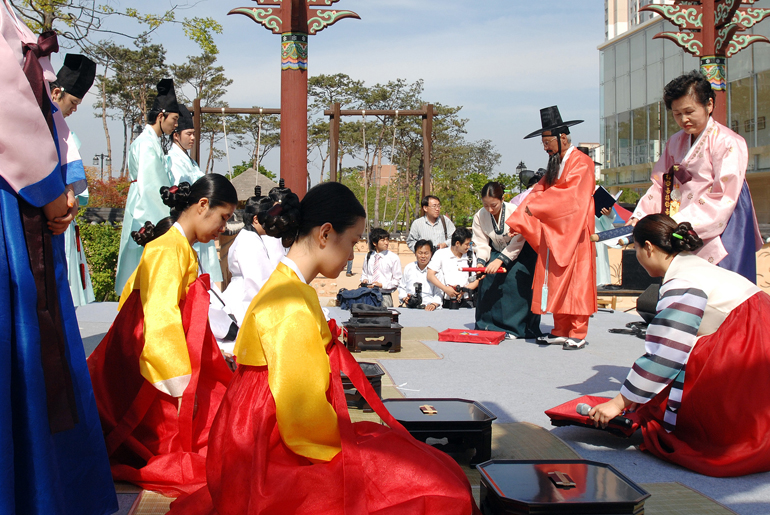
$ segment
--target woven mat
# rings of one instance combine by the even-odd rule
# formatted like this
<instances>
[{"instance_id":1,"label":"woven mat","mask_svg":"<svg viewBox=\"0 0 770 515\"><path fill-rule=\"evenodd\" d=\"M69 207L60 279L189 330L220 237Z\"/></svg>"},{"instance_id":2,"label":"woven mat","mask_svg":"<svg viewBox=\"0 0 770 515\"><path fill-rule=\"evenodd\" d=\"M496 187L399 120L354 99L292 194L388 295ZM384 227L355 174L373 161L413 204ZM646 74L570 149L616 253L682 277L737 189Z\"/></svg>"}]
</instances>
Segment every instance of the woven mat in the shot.
<instances>
[{"instance_id":1,"label":"woven mat","mask_svg":"<svg viewBox=\"0 0 770 515\"><path fill-rule=\"evenodd\" d=\"M653 495L645 501L644 510L645 515L735 515L736 512L729 509L710 498L680 483L648 483L638 485Z\"/></svg>"},{"instance_id":2,"label":"woven mat","mask_svg":"<svg viewBox=\"0 0 770 515\"><path fill-rule=\"evenodd\" d=\"M492 424L492 444L491 459L517 459L521 460L562 459L582 459L576 452L559 438L544 428L537 425L525 422L516 422L518 423ZM466 455L454 456L465 472L473 489L474 496L479 503L480 476L477 470L469 466L473 451Z\"/></svg>"},{"instance_id":3,"label":"woven mat","mask_svg":"<svg viewBox=\"0 0 770 515\"><path fill-rule=\"evenodd\" d=\"M361 352L352 354L359 361L370 361L374 359L378 360L399 359L443 359L420 340L405 340L402 334L402 348L400 352L390 353L385 350L362 350Z\"/></svg>"}]
</instances>

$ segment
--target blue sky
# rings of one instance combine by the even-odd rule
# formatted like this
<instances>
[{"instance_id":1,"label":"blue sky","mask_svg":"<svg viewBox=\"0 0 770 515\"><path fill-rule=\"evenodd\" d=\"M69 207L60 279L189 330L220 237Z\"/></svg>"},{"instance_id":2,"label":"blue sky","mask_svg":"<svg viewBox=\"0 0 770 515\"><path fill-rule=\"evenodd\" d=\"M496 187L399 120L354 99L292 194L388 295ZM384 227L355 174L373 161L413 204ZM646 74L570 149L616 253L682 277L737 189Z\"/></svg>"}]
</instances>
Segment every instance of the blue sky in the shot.
<instances>
[{"instance_id":1,"label":"blue sky","mask_svg":"<svg viewBox=\"0 0 770 515\"><path fill-rule=\"evenodd\" d=\"M532 169L545 165L546 158L538 139L522 140L523 136L540 127L539 108L558 104L564 119L585 119L585 123L572 128L573 141L599 141L599 46L604 40L604 2L565 0L488 0L477 2L454 0L342 0L333 7L357 12L362 20L345 19L309 39L309 75L344 73L369 85L402 77L410 82L424 78L426 100L462 107L461 116L468 119L468 140L491 139L503 158L497 171L511 174L521 159ZM233 82L225 99L231 106L246 107L257 105L280 107L280 38L244 16L226 16L231 8L257 5L249 0L204 0L178 12L178 17L211 16L222 24L225 32L215 38L220 51L219 62ZM101 121L93 116L94 95L89 94L79 112L68 120L84 144L80 152L88 165L96 153L107 151ZM200 54L198 47L186 38L178 25L166 25L154 33L152 40L167 47L167 63L181 63L189 55ZM115 4L133 6L144 12L157 12L171 5L167 1L124 0ZM116 123L112 129L114 157L119 161L121 129ZM278 151L274 151L262 162L271 170L279 169ZM238 164L246 157L243 151L231 150L231 163ZM316 182L320 169L310 164L312 180ZM227 163L218 163L216 170L224 173ZM64 55L53 59L56 68Z\"/></svg>"}]
</instances>

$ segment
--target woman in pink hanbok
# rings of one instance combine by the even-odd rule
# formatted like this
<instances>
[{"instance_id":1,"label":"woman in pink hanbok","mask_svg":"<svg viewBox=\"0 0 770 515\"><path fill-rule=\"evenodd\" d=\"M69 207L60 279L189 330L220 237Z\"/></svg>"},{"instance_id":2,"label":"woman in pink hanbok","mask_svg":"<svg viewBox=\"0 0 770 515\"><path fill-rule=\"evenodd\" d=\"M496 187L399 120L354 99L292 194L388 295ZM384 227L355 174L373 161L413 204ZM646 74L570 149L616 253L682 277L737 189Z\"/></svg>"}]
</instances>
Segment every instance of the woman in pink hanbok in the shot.
<instances>
[{"instance_id":1,"label":"woman in pink hanbok","mask_svg":"<svg viewBox=\"0 0 770 515\"><path fill-rule=\"evenodd\" d=\"M629 223L634 224L638 220L650 214L661 213L669 215L677 222L690 222L705 243L695 254L711 263L740 274L756 284L756 252L761 248L762 243L748 185L745 180L748 158L747 144L743 138L711 117L716 97L707 79L698 71L692 71L671 81L664 89L664 101L681 130L669 138L665 150L652 171L652 185L640 200Z\"/></svg>"}]
</instances>

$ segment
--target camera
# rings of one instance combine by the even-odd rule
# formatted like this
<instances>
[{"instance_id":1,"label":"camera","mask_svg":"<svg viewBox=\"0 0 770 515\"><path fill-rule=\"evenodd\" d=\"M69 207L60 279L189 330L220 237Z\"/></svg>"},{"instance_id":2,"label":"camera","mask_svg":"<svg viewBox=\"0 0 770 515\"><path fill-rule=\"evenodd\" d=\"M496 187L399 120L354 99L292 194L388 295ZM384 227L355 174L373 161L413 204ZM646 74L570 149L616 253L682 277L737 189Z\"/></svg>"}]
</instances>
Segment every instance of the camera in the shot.
<instances>
[{"instance_id":1,"label":"camera","mask_svg":"<svg viewBox=\"0 0 770 515\"><path fill-rule=\"evenodd\" d=\"M423 309L424 307L422 300L422 283L417 281L414 285L415 293L410 296L406 302L406 307L409 308Z\"/></svg>"}]
</instances>

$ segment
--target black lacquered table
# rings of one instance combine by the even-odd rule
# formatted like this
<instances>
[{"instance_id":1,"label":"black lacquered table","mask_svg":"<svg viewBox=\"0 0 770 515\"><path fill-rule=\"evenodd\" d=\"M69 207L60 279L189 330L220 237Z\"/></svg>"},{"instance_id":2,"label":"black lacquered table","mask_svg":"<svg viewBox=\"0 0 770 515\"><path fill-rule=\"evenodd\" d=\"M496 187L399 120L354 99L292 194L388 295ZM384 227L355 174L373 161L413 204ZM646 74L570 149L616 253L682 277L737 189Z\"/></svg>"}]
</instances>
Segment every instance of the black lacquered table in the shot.
<instances>
[{"instance_id":1,"label":"black lacquered table","mask_svg":"<svg viewBox=\"0 0 770 515\"><path fill-rule=\"evenodd\" d=\"M644 501L651 495L608 464L586 460L492 460L477 466L481 479L481 508L484 515L564 514L583 515L595 514L612 515L640 515L644 513Z\"/></svg>"},{"instance_id":2,"label":"black lacquered table","mask_svg":"<svg viewBox=\"0 0 770 515\"><path fill-rule=\"evenodd\" d=\"M372 412L371 408L363 396L352 383L352 381L343 373L341 373L341 379L348 407L362 409L366 412ZM367 379L380 399L382 398L381 385L381 379L385 372L377 363L365 362L358 363Z\"/></svg>"},{"instance_id":3,"label":"black lacquered table","mask_svg":"<svg viewBox=\"0 0 770 515\"><path fill-rule=\"evenodd\" d=\"M483 405L475 401L463 399L419 398L408 398L406 399L389 399L383 400L387 409L415 438L447 452L455 452L474 448L476 452L469 464L474 465L489 460L491 456L491 439L492 433L491 424L497 417ZM436 414L427 414L420 410L420 406L431 406L436 410Z\"/></svg>"}]
</instances>

